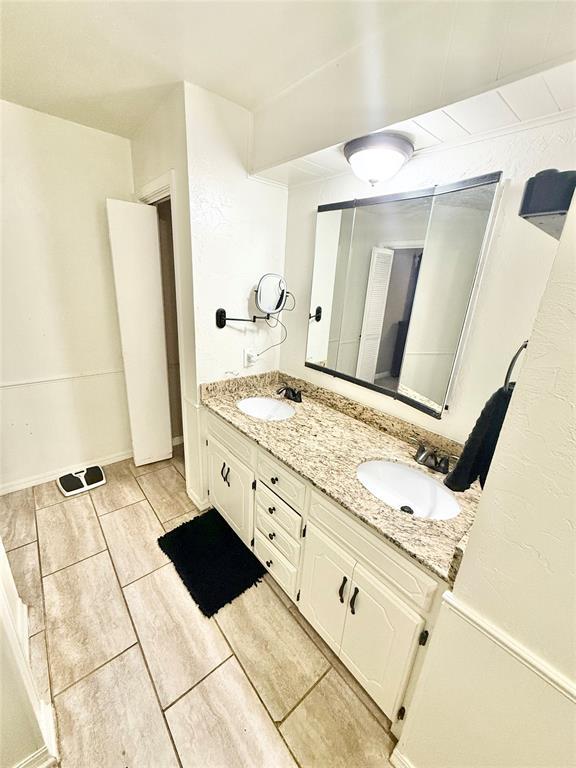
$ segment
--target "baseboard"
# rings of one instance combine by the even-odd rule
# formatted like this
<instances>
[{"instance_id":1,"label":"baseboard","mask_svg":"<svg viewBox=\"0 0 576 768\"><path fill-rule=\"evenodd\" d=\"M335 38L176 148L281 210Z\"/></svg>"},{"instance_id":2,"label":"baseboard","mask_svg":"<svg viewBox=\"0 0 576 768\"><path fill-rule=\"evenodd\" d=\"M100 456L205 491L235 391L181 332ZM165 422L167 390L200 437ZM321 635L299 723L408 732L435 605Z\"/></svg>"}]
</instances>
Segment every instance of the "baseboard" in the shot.
<instances>
[{"instance_id":1,"label":"baseboard","mask_svg":"<svg viewBox=\"0 0 576 768\"><path fill-rule=\"evenodd\" d=\"M389 761L393 768L416 768L412 762L407 758L399 752L397 748L395 748L389 757Z\"/></svg>"},{"instance_id":2,"label":"baseboard","mask_svg":"<svg viewBox=\"0 0 576 768\"><path fill-rule=\"evenodd\" d=\"M40 710L38 714L38 720L41 731L43 735L46 747L49 751L50 755L54 756L58 756L58 743L56 727L56 715L53 705L49 702L40 699Z\"/></svg>"},{"instance_id":3,"label":"baseboard","mask_svg":"<svg viewBox=\"0 0 576 768\"><path fill-rule=\"evenodd\" d=\"M202 499L195 494L190 488L187 488L187 493L189 497L193 502L196 507L201 511L206 511L210 506L210 501L208 497Z\"/></svg>"},{"instance_id":4,"label":"baseboard","mask_svg":"<svg viewBox=\"0 0 576 768\"><path fill-rule=\"evenodd\" d=\"M46 473L31 476L7 483L0 484L0 496L8 493L55 480L62 475L79 468L94 465L105 465L114 463L132 457L132 450L130 450L102 457L91 459L81 464L63 466Z\"/></svg>"},{"instance_id":5,"label":"baseboard","mask_svg":"<svg viewBox=\"0 0 576 768\"><path fill-rule=\"evenodd\" d=\"M28 607L20 598L20 602L17 604L15 620L15 627L21 647L23 648L28 659L29 659L29 628Z\"/></svg>"},{"instance_id":6,"label":"baseboard","mask_svg":"<svg viewBox=\"0 0 576 768\"><path fill-rule=\"evenodd\" d=\"M174 437L172 440L172 445L175 446L183 444L184 440L182 435L180 436Z\"/></svg>"},{"instance_id":7,"label":"baseboard","mask_svg":"<svg viewBox=\"0 0 576 768\"><path fill-rule=\"evenodd\" d=\"M50 754L47 746L44 746L23 760L13 765L13 768L50 768L57 764L57 758Z\"/></svg>"}]
</instances>

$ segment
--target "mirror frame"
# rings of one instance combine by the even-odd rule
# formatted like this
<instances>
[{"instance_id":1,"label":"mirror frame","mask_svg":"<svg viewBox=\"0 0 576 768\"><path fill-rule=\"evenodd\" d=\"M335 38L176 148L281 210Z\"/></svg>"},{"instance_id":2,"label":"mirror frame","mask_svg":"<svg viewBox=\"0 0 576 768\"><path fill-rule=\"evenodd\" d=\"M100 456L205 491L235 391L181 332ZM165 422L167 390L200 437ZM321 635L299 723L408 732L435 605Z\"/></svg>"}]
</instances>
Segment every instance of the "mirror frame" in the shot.
<instances>
[{"instance_id":1,"label":"mirror frame","mask_svg":"<svg viewBox=\"0 0 576 768\"><path fill-rule=\"evenodd\" d=\"M448 399L452 385L460 360L463 338L468 329L479 281L479 277L485 258L486 247L491 233L499 195L498 186L495 191L479 253L471 291L458 340L455 356L448 381L444 400L438 412L416 400L394 390L389 389L305 360L304 366L371 390L405 403L418 410L437 419L441 419L444 411L448 410ZM356 199L321 205L317 209L317 213L336 210L342 210L418 198L435 197L445 194L475 187L500 183L503 173L499 171L444 185L440 185L423 189L365 198ZM307 335L306 351L308 348L308 339L310 331L310 320Z\"/></svg>"},{"instance_id":2,"label":"mirror frame","mask_svg":"<svg viewBox=\"0 0 576 768\"><path fill-rule=\"evenodd\" d=\"M263 312L267 315L275 315L280 313L284 309L288 295L287 285L284 276L277 273L265 273L260 279L255 290L255 303L259 311ZM260 291L262 283L265 279L272 277L278 278L278 283L282 288L284 294L281 306L272 310L268 310L262 307L259 302Z\"/></svg>"}]
</instances>

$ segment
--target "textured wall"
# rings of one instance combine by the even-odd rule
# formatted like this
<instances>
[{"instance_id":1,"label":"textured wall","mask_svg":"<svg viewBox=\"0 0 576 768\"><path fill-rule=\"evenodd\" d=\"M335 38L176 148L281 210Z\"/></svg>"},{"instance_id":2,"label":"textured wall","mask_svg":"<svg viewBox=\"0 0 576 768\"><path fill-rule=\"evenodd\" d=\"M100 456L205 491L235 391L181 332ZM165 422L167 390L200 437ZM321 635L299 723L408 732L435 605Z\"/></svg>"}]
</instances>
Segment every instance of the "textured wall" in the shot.
<instances>
[{"instance_id":1,"label":"textured wall","mask_svg":"<svg viewBox=\"0 0 576 768\"><path fill-rule=\"evenodd\" d=\"M215 310L222 306L231 317L248 317L257 312L253 298L253 290L261 276L267 272L283 273L287 194L285 189L247 177L247 157L251 136L251 114L243 108L187 82L185 88L191 228L194 281L198 383L249 373L258 373L278 368L279 348L268 351L247 371L243 365L243 350L250 347L259 352L280 339L279 330L273 331L264 324L236 323L219 330L215 324Z\"/></svg>"},{"instance_id":2,"label":"textured wall","mask_svg":"<svg viewBox=\"0 0 576 768\"><path fill-rule=\"evenodd\" d=\"M565 674L576 678L576 647L574 627L576 611L576 206L575 200L538 314L522 370L501 436L458 578L456 594Z\"/></svg>"},{"instance_id":3,"label":"textured wall","mask_svg":"<svg viewBox=\"0 0 576 768\"><path fill-rule=\"evenodd\" d=\"M576 202L575 198L540 306L525 361L513 395L454 590L453 604L444 605L435 628L423 676L397 750L417 768L563 768L576 763L576 626L576 346Z\"/></svg>"}]
</instances>

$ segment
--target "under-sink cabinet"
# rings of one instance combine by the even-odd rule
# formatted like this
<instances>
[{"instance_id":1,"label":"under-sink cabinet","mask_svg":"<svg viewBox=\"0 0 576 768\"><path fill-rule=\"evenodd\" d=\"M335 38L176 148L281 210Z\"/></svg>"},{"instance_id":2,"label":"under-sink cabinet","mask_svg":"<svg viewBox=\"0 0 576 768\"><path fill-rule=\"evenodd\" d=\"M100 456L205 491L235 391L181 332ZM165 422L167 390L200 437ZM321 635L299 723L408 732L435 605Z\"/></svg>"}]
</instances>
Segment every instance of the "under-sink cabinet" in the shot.
<instances>
[{"instance_id":1,"label":"under-sink cabinet","mask_svg":"<svg viewBox=\"0 0 576 768\"><path fill-rule=\"evenodd\" d=\"M206 438L209 493L211 502L265 566L271 575L384 712L396 724L413 692L423 660L424 649L437 612L444 583L428 574L425 570L350 513L341 508L302 477L213 413L206 412Z\"/></svg>"},{"instance_id":2,"label":"under-sink cabinet","mask_svg":"<svg viewBox=\"0 0 576 768\"><path fill-rule=\"evenodd\" d=\"M244 543L250 546L253 535L253 522L254 496L253 485L255 476L252 469L239 460L213 437L211 437L207 449L208 482L209 486L211 503L221 514Z\"/></svg>"},{"instance_id":3,"label":"under-sink cabinet","mask_svg":"<svg viewBox=\"0 0 576 768\"><path fill-rule=\"evenodd\" d=\"M380 579L359 563L339 544L311 521L307 526L307 538L303 561L300 606L302 613L337 654L387 715L397 711L414 658L425 620L393 593Z\"/></svg>"}]
</instances>

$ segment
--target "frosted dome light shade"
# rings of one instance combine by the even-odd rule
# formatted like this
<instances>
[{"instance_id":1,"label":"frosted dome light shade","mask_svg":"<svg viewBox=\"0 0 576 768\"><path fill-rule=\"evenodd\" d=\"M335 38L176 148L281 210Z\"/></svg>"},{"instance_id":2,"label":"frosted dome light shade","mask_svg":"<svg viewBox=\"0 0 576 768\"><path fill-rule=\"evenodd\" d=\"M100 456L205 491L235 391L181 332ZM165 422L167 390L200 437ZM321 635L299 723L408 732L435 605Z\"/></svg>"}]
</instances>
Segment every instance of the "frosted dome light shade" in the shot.
<instances>
[{"instance_id":1,"label":"frosted dome light shade","mask_svg":"<svg viewBox=\"0 0 576 768\"><path fill-rule=\"evenodd\" d=\"M344 145L344 153L355 175L359 178L373 185L379 182L392 178L412 156L414 149L412 143L402 135L379 133L353 140Z\"/></svg>"}]
</instances>

